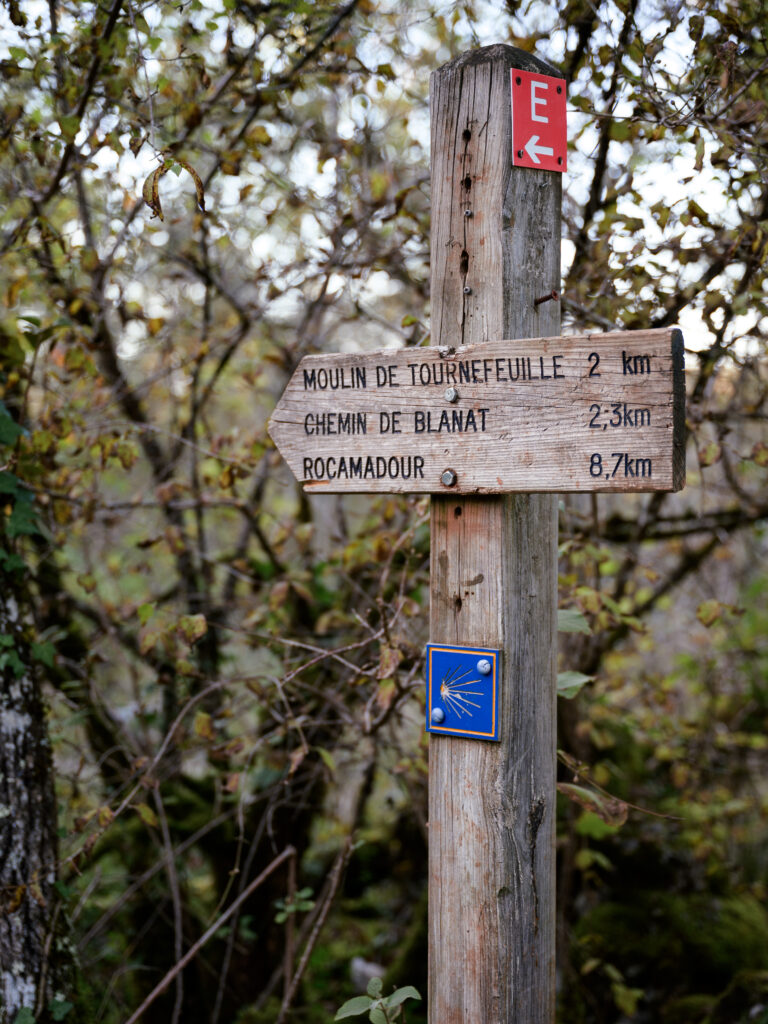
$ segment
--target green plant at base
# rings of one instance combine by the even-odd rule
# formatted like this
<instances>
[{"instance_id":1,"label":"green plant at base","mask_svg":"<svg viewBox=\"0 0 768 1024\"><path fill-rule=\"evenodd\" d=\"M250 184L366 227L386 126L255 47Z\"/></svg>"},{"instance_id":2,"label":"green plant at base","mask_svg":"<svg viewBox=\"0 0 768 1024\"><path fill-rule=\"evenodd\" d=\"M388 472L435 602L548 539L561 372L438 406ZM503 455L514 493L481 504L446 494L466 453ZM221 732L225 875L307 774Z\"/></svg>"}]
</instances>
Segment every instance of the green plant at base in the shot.
<instances>
[{"instance_id":1,"label":"green plant at base","mask_svg":"<svg viewBox=\"0 0 768 1024\"><path fill-rule=\"evenodd\" d=\"M278 912L275 917L275 922L279 924L284 923L287 919L289 915L299 912L305 912L314 908L315 902L310 898L313 893L312 888L307 887L299 890L293 899L277 899L274 904Z\"/></svg>"},{"instance_id":2,"label":"green plant at base","mask_svg":"<svg viewBox=\"0 0 768 1024\"><path fill-rule=\"evenodd\" d=\"M369 982L367 989L367 995L355 997L345 1002L337 1012L334 1019L339 1020L368 1012L368 1019L374 1024L393 1024L396 1020L405 1021L403 1004L408 999L415 999L420 1000L421 996L413 986L407 986L397 989L389 996L382 996L383 979L375 978Z\"/></svg>"}]
</instances>

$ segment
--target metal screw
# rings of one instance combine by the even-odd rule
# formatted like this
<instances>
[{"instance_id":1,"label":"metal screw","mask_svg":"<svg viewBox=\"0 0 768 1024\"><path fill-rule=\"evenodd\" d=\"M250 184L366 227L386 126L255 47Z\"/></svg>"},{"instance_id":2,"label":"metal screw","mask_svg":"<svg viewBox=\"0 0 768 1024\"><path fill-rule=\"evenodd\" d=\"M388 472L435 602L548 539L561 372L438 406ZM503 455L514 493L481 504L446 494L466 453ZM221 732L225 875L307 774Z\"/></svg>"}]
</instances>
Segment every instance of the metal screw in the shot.
<instances>
[{"instance_id":1,"label":"metal screw","mask_svg":"<svg viewBox=\"0 0 768 1024\"><path fill-rule=\"evenodd\" d=\"M563 163L563 159L562 157L558 157L557 160L558 165L562 165Z\"/></svg>"},{"instance_id":2,"label":"metal screw","mask_svg":"<svg viewBox=\"0 0 768 1024\"><path fill-rule=\"evenodd\" d=\"M483 675L490 675L492 668L491 662L486 659L482 659L478 661L476 668L478 672Z\"/></svg>"},{"instance_id":3,"label":"metal screw","mask_svg":"<svg viewBox=\"0 0 768 1024\"><path fill-rule=\"evenodd\" d=\"M468 209L465 209L464 213L464 217L469 218L473 217L473 211Z\"/></svg>"},{"instance_id":4,"label":"metal screw","mask_svg":"<svg viewBox=\"0 0 768 1024\"><path fill-rule=\"evenodd\" d=\"M457 481L457 473L452 469L449 468L444 470L441 476L441 482L447 487L451 487L455 485Z\"/></svg>"},{"instance_id":5,"label":"metal screw","mask_svg":"<svg viewBox=\"0 0 768 1024\"><path fill-rule=\"evenodd\" d=\"M560 86L558 86L556 92L557 90L557 94L561 94L562 92L562 87Z\"/></svg>"},{"instance_id":6,"label":"metal screw","mask_svg":"<svg viewBox=\"0 0 768 1024\"><path fill-rule=\"evenodd\" d=\"M459 395L458 390L453 386L449 386L446 390L444 394L444 399L450 403L454 403L458 401Z\"/></svg>"},{"instance_id":7,"label":"metal screw","mask_svg":"<svg viewBox=\"0 0 768 1024\"><path fill-rule=\"evenodd\" d=\"M465 285L463 289L463 293L466 295L470 295L472 294L472 290L471 286Z\"/></svg>"},{"instance_id":8,"label":"metal screw","mask_svg":"<svg viewBox=\"0 0 768 1024\"><path fill-rule=\"evenodd\" d=\"M524 151L521 149L517 151L518 158L523 158L524 154Z\"/></svg>"},{"instance_id":9,"label":"metal screw","mask_svg":"<svg viewBox=\"0 0 768 1024\"><path fill-rule=\"evenodd\" d=\"M440 707L434 707L431 712L431 721L436 724L442 723L445 719L445 713Z\"/></svg>"}]
</instances>

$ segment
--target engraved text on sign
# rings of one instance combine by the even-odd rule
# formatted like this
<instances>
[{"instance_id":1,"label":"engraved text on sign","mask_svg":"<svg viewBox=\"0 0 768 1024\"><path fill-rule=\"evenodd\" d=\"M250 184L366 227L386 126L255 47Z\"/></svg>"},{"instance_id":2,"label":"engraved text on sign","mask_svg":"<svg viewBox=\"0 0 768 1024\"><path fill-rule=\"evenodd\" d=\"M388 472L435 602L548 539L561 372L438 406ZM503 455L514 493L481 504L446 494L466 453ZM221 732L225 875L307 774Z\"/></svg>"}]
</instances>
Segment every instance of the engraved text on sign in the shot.
<instances>
[{"instance_id":1,"label":"engraved text on sign","mask_svg":"<svg viewBox=\"0 0 768 1024\"><path fill-rule=\"evenodd\" d=\"M517 491L676 491L684 484L684 381L682 336L675 328L529 340L513 345L503 341L452 350L428 348L377 351L372 353L305 356L272 415L268 429L276 445L306 490L320 492L446 492L447 485L456 493L509 493Z\"/></svg>"}]
</instances>

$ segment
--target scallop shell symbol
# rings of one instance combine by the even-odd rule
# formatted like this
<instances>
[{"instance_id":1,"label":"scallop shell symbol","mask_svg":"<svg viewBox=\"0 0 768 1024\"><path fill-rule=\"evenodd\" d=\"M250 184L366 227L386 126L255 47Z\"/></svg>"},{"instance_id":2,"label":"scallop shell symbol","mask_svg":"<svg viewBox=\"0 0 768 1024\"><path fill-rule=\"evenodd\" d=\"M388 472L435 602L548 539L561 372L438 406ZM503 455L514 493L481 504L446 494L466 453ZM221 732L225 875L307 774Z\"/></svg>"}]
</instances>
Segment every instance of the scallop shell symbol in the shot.
<instances>
[{"instance_id":1,"label":"scallop shell symbol","mask_svg":"<svg viewBox=\"0 0 768 1024\"><path fill-rule=\"evenodd\" d=\"M466 678L474 674L474 667L462 672L463 666L459 665L448 671L441 681L440 690L440 696L446 707L460 717L467 716L471 718L474 713L472 709L481 710L481 705L470 699L474 697L482 698L486 695L481 691L473 691L466 688L470 686L480 684L481 680L477 678Z\"/></svg>"}]
</instances>

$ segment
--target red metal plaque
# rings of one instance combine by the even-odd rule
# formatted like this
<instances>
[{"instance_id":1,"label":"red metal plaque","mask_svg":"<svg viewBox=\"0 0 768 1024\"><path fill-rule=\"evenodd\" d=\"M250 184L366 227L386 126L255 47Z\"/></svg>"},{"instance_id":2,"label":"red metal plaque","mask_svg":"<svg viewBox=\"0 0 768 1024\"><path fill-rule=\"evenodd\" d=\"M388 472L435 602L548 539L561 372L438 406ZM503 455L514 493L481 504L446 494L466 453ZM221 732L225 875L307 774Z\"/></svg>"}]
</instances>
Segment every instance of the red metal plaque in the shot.
<instances>
[{"instance_id":1,"label":"red metal plaque","mask_svg":"<svg viewBox=\"0 0 768 1024\"><path fill-rule=\"evenodd\" d=\"M563 172L567 169L566 88L564 79L529 72L511 68L513 164L517 166Z\"/></svg>"}]
</instances>

